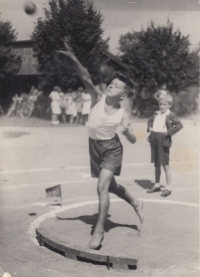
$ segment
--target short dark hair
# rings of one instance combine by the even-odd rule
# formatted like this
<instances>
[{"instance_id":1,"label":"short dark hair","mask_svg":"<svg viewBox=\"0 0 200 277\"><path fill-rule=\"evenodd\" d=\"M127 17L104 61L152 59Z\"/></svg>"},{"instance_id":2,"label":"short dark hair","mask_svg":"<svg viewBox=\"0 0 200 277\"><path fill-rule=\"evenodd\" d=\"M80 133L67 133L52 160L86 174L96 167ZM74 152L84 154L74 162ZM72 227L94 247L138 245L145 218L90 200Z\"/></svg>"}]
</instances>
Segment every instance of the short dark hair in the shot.
<instances>
[{"instance_id":1,"label":"short dark hair","mask_svg":"<svg viewBox=\"0 0 200 277\"><path fill-rule=\"evenodd\" d=\"M116 78L125 83L128 90L128 94L127 92L128 98L129 98L133 96L134 94L134 90L135 86L133 81L130 77L125 75L120 72L117 72L116 74Z\"/></svg>"},{"instance_id":2,"label":"short dark hair","mask_svg":"<svg viewBox=\"0 0 200 277\"><path fill-rule=\"evenodd\" d=\"M171 107L173 102L173 98L169 93L167 96L159 100L159 104L161 102L167 102Z\"/></svg>"}]
</instances>

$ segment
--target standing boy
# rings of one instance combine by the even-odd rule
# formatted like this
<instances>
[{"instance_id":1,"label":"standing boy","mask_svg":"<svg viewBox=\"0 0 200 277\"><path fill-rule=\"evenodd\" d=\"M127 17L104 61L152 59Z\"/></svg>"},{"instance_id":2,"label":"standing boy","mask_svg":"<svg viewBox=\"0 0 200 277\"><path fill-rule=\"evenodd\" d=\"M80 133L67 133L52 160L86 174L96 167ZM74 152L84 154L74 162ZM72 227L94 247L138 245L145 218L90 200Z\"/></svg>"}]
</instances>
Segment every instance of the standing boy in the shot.
<instances>
[{"instance_id":1,"label":"standing boy","mask_svg":"<svg viewBox=\"0 0 200 277\"><path fill-rule=\"evenodd\" d=\"M110 201L109 196L109 192L112 192L129 203L134 209L140 219L141 223L143 222L143 215L142 210L143 206L143 202L135 198L122 186L116 183L114 175L120 175L123 150L121 143L118 136L115 132L118 125L122 122L124 129L124 134L131 143L135 143L136 139L129 121L128 113L120 107L120 102L128 97L132 96L133 83L131 79L121 74L118 75L111 83L108 87L105 96L95 87L87 70L79 62L66 42L65 44L66 51L58 51L71 59L76 69L78 74L85 86L85 88L91 97L91 106L88 123L89 137L89 146L91 170L92 177L98 178L98 183L97 188L99 200L99 206L98 219L91 239L89 243L88 247L92 249L98 249L104 237L104 224L108 213Z\"/></svg>"},{"instance_id":2,"label":"standing boy","mask_svg":"<svg viewBox=\"0 0 200 277\"><path fill-rule=\"evenodd\" d=\"M183 126L182 124L175 114L168 109L172 106L173 99L169 94L165 97L159 99L159 111L155 112L155 113L148 121L148 127L147 131L150 132L150 136L147 138L150 143L151 149L151 161L155 166L155 186L147 191L149 193L160 191L161 186L160 184L161 168L161 164L163 167L165 172L166 178L166 185L161 195L162 197L166 197L171 194L171 173L169 163L169 158L170 148L172 143L171 136L178 132Z\"/></svg>"}]
</instances>

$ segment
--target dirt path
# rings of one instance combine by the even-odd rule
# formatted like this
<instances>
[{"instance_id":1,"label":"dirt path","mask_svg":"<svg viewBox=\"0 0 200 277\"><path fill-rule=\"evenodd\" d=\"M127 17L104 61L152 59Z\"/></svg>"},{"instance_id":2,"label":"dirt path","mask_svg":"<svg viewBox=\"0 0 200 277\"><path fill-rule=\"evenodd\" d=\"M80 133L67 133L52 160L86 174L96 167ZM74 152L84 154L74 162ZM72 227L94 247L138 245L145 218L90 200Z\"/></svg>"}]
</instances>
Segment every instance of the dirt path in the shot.
<instances>
[{"instance_id":1,"label":"dirt path","mask_svg":"<svg viewBox=\"0 0 200 277\"><path fill-rule=\"evenodd\" d=\"M146 200L145 204L145 222L142 239L138 237L134 229L129 226L138 224L137 218L133 216L133 223L130 224L131 208L120 202L113 203L109 212L108 230L103 247L107 250L113 247L113 251L133 251L132 254L140 257L137 271L109 270L103 266L83 263L67 259L43 247L36 246L27 231L31 224L41 216L55 210L53 206L45 206L51 199L46 199L45 188L61 183L62 187L64 207L68 205L88 201L97 200L96 191L96 180L90 178L88 151L87 131L85 127L63 127L54 128L46 126L32 127L26 126L22 127L5 126L1 127L0 136L0 184L0 198L1 202L0 224L1 228L0 235L0 267L14 276L27 277L54 277L70 277L111 276L152 276L199 276L198 269L198 219L198 209L189 204L198 204L198 161L198 145L199 139L196 127L186 120L183 130L174 137L171 155L173 176L172 177L174 190L172 194L167 200L174 202L183 202L189 205L172 204L161 204L149 201L156 200L165 202L158 194L152 196L146 193L146 189L153 184L153 168L149 161L150 157L149 146L146 140L146 125L142 121L134 124L138 140L135 146L130 145L121 134L120 128L119 134L124 145L124 164L121 177L117 179L138 197ZM97 206L90 207L86 205L83 209L76 209L58 214L64 218L74 218L88 216L85 220L64 220L56 221L55 217L43 221L44 226L50 228L65 239L67 230L71 235L66 238L84 245L87 241ZM134 247L129 247L132 241ZM114 237L117 244L113 244ZM82 230L80 237L78 231Z\"/></svg>"}]
</instances>

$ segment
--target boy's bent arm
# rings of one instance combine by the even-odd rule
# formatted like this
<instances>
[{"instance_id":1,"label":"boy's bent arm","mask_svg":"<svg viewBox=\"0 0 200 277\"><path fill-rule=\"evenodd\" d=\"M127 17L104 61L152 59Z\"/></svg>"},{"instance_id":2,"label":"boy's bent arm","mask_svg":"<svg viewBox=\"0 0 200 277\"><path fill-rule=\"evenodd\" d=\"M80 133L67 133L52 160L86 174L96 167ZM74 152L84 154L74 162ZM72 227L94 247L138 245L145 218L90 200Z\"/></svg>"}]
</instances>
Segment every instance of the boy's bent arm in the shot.
<instances>
[{"instance_id":1,"label":"boy's bent arm","mask_svg":"<svg viewBox=\"0 0 200 277\"><path fill-rule=\"evenodd\" d=\"M150 117L147 122L147 132L150 132L152 130L149 128L152 128L155 115L154 117L154 115Z\"/></svg>"},{"instance_id":2,"label":"boy's bent arm","mask_svg":"<svg viewBox=\"0 0 200 277\"><path fill-rule=\"evenodd\" d=\"M123 134L124 134L129 141L130 142L133 144L136 142L136 138L134 134L134 132L130 123L130 121L129 116L127 111L125 111L122 119L122 124L124 128Z\"/></svg>"},{"instance_id":3,"label":"boy's bent arm","mask_svg":"<svg viewBox=\"0 0 200 277\"><path fill-rule=\"evenodd\" d=\"M90 74L85 67L81 66L83 65L81 64L73 53L70 47L67 44L65 40L65 45L66 51L62 51L60 50L57 52L61 53L70 58L73 63L74 63L77 73L84 84L87 91L91 96L92 100L92 106L101 98L101 94L97 88L94 85L91 79L91 75Z\"/></svg>"},{"instance_id":4,"label":"boy's bent arm","mask_svg":"<svg viewBox=\"0 0 200 277\"><path fill-rule=\"evenodd\" d=\"M169 129L167 131L167 135L173 136L171 135L173 135L179 131L183 128L183 126L181 122L178 117L174 114L172 114L171 118L170 116L171 125Z\"/></svg>"}]
</instances>

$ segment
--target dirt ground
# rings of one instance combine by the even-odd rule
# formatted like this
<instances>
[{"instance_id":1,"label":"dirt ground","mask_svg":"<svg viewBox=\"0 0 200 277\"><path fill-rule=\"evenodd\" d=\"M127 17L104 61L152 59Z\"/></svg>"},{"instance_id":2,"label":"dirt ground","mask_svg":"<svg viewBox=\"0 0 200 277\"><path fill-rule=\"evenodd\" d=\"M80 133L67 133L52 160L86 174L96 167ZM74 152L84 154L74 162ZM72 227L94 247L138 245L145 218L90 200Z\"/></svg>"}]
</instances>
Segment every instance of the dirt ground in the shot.
<instances>
[{"instance_id":1,"label":"dirt ground","mask_svg":"<svg viewBox=\"0 0 200 277\"><path fill-rule=\"evenodd\" d=\"M90 237L91 228L96 219L97 207L96 180L90 177L87 128L83 126L62 125L54 127L48 121L35 119L24 120L17 118L0 117L0 200L1 205L0 220L0 267L13 276L28 277L72 277L109 276L113 277L130 276L144 277L149 276L176 276L180 277L199 276L199 140L199 124L192 119L182 119L184 129L173 137L173 145L171 151L171 160L173 192L168 198L164 199L157 193L149 195L145 192L154 182L154 169L150 162L150 152L146 130L146 119L132 121L137 138L136 145L131 145L122 134L122 128L117 129L124 148L124 153L122 174L117 180L133 193L137 197L144 200L145 222L140 236L136 228L139 224L138 218L127 204L111 195L111 204L106 224L106 232L101 251L130 255L138 258L138 270L130 271L112 269L108 270L105 266L89 264L71 260L53 252L44 247L39 247L34 237L34 228L38 223L54 235L73 244L86 246ZM46 198L45 189L61 183L62 188L63 208L46 204L55 204L55 198ZM74 208L67 209L72 203ZM162 173L162 182L166 181Z\"/></svg>"}]
</instances>

